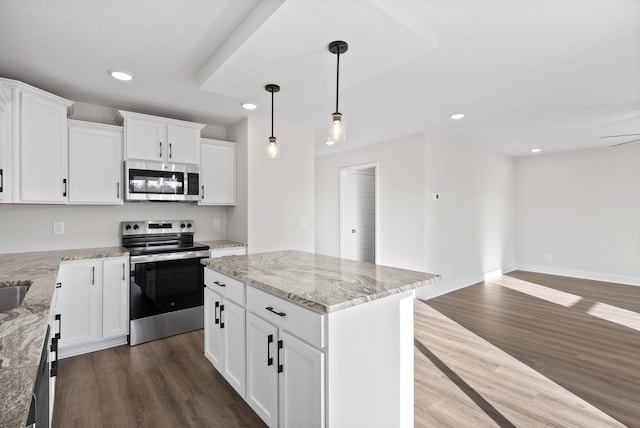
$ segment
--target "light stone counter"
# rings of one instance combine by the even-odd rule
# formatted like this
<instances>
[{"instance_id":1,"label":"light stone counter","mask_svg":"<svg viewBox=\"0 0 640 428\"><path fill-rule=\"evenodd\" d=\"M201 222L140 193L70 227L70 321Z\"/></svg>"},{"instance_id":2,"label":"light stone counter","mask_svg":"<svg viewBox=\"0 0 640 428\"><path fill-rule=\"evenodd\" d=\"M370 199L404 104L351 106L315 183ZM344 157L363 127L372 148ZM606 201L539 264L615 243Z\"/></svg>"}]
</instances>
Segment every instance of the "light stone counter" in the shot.
<instances>
[{"instance_id":1,"label":"light stone counter","mask_svg":"<svg viewBox=\"0 0 640 428\"><path fill-rule=\"evenodd\" d=\"M237 247L246 247L246 244L240 242L228 240L213 240L211 241L197 241L203 244L207 245L212 249L232 248Z\"/></svg>"},{"instance_id":2,"label":"light stone counter","mask_svg":"<svg viewBox=\"0 0 640 428\"><path fill-rule=\"evenodd\" d=\"M0 288L15 285L31 285L21 306L11 310L0 313L0 428L16 428L25 426L39 362L46 334L51 303L59 265L61 261L111 257L129 255L128 250L119 247L99 248L21 253L0 254Z\"/></svg>"},{"instance_id":3,"label":"light stone counter","mask_svg":"<svg viewBox=\"0 0 640 428\"><path fill-rule=\"evenodd\" d=\"M440 275L419 272L297 251L289 250L243 256L231 256L201 260L205 266L273 294L287 299L319 312L332 312L417 288L436 282Z\"/></svg>"}]
</instances>

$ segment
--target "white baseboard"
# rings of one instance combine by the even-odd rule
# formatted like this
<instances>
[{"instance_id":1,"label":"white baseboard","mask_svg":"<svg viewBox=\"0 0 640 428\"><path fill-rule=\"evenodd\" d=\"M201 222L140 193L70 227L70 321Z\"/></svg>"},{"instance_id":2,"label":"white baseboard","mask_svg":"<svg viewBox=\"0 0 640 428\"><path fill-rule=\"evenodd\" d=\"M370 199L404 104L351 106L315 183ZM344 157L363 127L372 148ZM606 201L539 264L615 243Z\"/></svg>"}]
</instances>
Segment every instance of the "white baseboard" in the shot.
<instances>
[{"instance_id":1,"label":"white baseboard","mask_svg":"<svg viewBox=\"0 0 640 428\"><path fill-rule=\"evenodd\" d=\"M420 299L428 300L466 287L483 281L485 277L481 274L479 274L455 280L449 281L444 280L440 282L422 287L416 290L416 297Z\"/></svg>"},{"instance_id":2,"label":"white baseboard","mask_svg":"<svg viewBox=\"0 0 640 428\"><path fill-rule=\"evenodd\" d=\"M518 263L517 266L517 270L519 270L563 276L586 279L600 281L629 285L640 286L640 278L631 276L620 275L601 273L584 271L562 268L555 267L534 265Z\"/></svg>"},{"instance_id":3,"label":"white baseboard","mask_svg":"<svg viewBox=\"0 0 640 428\"><path fill-rule=\"evenodd\" d=\"M62 359L88 353L106 349L120 345L127 344L127 336L120 336L103 340L89 342L84 344L80 344L72 346L62 347L59 348L59 354L58 358Z\"/></svg>"}]
</instances>

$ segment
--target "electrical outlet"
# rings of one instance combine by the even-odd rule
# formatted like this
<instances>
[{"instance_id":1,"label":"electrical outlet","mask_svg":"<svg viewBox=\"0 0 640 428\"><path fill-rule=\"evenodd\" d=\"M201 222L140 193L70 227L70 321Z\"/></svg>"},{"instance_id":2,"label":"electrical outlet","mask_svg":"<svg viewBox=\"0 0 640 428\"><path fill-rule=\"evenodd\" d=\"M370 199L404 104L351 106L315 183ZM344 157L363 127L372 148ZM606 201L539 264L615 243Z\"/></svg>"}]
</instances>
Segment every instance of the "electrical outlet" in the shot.
<instances>
[{"instance_id":1,"label":"electrical outlet","mask_svg":"<svg viewBox=\"0 0 640 428\"><path fill-rule=\"evenodd\" d=\"M53 234L64 234L64 222L62 221L54 221L53 224Z\"/></svg>"},{"instance_id":2,"label":"electrical outlet","mask_svg":"<svg viewBox=\"0 0 640 428\"><path fill-rule=\"evenodd\" d=\"M213 228L220 228L220 219L218 218L214 218L213 221Z\"/></svg>"},{"instance_id":3,"label":"electrical outlet","mask_svg":"<svg viewBox=\"0 0 640 428\"><path fill-rule=\"evenodd\" d=\"M552 262L553 260L553 256L551 254L547 254L546 257L546 261L548 262Z\"/></svg>"}]
</instances>

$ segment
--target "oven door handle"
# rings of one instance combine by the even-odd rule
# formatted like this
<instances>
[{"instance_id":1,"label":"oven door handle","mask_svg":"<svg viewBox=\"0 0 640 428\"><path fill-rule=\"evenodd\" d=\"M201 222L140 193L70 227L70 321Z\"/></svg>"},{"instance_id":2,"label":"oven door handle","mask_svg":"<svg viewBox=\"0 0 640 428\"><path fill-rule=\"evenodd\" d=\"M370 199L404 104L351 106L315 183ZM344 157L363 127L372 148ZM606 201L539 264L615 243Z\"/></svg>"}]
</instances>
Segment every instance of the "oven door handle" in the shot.
<instances>
[{"instance_id":1,"label":"oven door handle","mask_svg":"<svg viewBox=\"0 0 640 428\"><path fill-rule=\"evenodd\" d=\"M201 258L209 258L209 250L203 250L201 251L197 251L179 252L160 254L147 255L131 256L130 258L131 266L133 267L137 264L141 263L158 262L162 261L179 260Z\"/></svg>"}]
</instances>

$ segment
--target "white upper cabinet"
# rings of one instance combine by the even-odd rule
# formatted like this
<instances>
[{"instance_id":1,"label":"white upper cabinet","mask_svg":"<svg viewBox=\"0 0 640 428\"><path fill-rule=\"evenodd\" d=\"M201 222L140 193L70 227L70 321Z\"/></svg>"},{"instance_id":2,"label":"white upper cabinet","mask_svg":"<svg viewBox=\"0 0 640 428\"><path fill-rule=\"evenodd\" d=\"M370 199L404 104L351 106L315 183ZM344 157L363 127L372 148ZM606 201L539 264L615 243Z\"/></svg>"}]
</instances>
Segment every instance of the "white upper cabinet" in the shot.
<instances>
[{"instance_id":1,"label":"white upper cabinet","mask_svg":"<svg viewBox=\"0 0 640 428\"><path fill-rule=\"evenodd\" d=\"M122 195L123 191L122 184L123 175L122 168L122 148L123 132L122 127L69 120L69 203L78 204L111 204L115 205L123 203Z\"/></svg>"},{"instance_id":2,"label":"white upper cabinet","mask_svg":"<svg viewBox=\"0 0 640 428\"><path fill-rule=\"evenodd\" d=\"M11 137L13 148L13 202L42 203L66 203L68 191L68 149L67 126L67 111L72 102L17 81L2 79L2 84L11 91L12 107Z\"/></svg>"},{"instance_id":3,"label":"white upper cabinet","mask_svg":"<svg viewBox=\"0 0 640 428\"><path fill-rule=\"evenodd\" d=\"M231 142L220 141L208 139L202 139L201 148L201 166L200 170L201 192L201 196L200 205L236 205L236 144Z\"/></svg>"},{"instance_id":4,"label":"white upper cabinet","mask_svg":"<svg viewBox=\"0 0 640 428\"><path fill-rule=\"evenodd\" d=\"M8 178L10 169L8 167L8 152L7 147L10 141L9 137L10 113L10 100L8 95L4 90L4 88L0 82L0 201L10 199L10 181Z\"/></svg>"},{"instance_id":5,"label":"white upper cabinet","mask_svg":"<svg viewBox=\"0 0 640 428\"><path fill-rule=\"evenodd\" d=\"M145 160L149 161L200 164L200 131L206 125L123 111L119 111L124 127L125 159Z\"/></svg>"}]
</instances>

